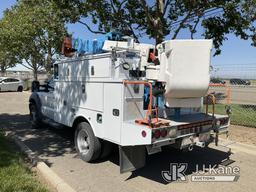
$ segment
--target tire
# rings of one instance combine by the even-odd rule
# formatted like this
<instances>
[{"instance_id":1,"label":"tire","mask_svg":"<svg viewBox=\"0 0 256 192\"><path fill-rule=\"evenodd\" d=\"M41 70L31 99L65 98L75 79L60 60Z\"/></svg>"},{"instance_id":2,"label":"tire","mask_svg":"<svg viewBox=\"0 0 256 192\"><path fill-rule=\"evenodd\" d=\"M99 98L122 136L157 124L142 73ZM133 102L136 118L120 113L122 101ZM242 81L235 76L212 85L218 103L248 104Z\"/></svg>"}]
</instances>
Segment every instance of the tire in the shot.
<instances>
[{"instance_id":1,"label":"tire","mask_svg":"<svg viewBox=\"0 0 256 192\"><path fill-rule=\"evenodd\" d=\"M23 91L23 87L21 86L19 86L17 90L18 92L22 92Z\"/></svg>"},{"instance_id":2,"label":"tire","mask_svg":"<svg viewBox=\"0 0 256 192\"><path fill-rule=\"evenodd\" d=\"M101 151L100 158L104 158L108 157L111 153L113 149L113 143L110 142L105 140L100 140L101 144Z\"/></svg>"},{"instance_id":3,"label":"tire","mask_svg":"<svg viewBox=\"0 0 256 192\"><path fill-rule=\"evenodd\" d=\"M37 129L40 128L41 124L42 124L41 121L37 106L35 105L37 104L32 103L29 108L30 110L30 118L31 124L33 129Z\"/></svg>"},{"instance_id":4,"label":"tire","mask_svg":"<svg viewBox=\"0 0 256 192\"><path fill-rule=\"evenodd\" d=\"M82 122L78 124L75 132L75 146L78 154L83 161L90 162L97 160L99 158L101 151L101 144L99 139L95 136L91 127L88 123L84 122Z\"/></svg>"}]
</instances>

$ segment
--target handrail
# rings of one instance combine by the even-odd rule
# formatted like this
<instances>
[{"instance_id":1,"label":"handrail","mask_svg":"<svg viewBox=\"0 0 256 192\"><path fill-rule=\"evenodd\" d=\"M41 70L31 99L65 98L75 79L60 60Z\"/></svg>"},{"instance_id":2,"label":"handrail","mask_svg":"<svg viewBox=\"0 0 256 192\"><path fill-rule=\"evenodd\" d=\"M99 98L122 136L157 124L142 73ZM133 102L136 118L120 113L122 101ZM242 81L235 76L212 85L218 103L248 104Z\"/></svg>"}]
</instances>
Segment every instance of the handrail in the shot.
<instances>
[{"instance_id":1,"label":"handrail","mask_svg":"<svg viewBox=\"0 0 256 192\"><path fill-rule=\"evenodd\" d=\"M147 113L146 120L148 120L148 112L152 117L152 108L153 92L153 88L151 83L150 82L138 81L128 81L126 80L122 82L125 84L141 84L148 85L150 88L150 100Z\"/></svg>"},{"instance_id":2,"label":"handrail","mask_svg":"<svg viewBox=\"0 0 256 192\"><path fill-rule=\"evenodd\" d=\"M209 95L211 97L212 101L212 115L214 118L215 110L215 105L216 99L214 95L215 94L209 94L207 95L206 110L206 115L208 115L208 103L209 105L208 101Z\"/></svg>"}]
</instances>

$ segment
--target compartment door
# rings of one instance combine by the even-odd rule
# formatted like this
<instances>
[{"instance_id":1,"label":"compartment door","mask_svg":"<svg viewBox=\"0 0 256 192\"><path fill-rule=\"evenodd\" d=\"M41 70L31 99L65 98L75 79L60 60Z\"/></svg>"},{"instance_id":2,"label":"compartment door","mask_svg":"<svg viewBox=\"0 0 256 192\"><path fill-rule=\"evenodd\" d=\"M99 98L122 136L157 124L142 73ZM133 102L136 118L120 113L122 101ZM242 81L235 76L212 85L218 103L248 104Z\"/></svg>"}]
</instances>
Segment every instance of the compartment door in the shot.
<instances>
[{"instance_id":1,"label":"compartment door","mask_svg":"<svg viewBox=\"0 0 256 192\"><path fill-rule=\"evenodd\" d=\"M120 143L120 136L122 117L122 96L123 96L122 92L123 88L123 84L119 83L104 83L104 111L102 120L104 129L104 137L105 139L116 143Z\"/></svg>"}]
</instances>

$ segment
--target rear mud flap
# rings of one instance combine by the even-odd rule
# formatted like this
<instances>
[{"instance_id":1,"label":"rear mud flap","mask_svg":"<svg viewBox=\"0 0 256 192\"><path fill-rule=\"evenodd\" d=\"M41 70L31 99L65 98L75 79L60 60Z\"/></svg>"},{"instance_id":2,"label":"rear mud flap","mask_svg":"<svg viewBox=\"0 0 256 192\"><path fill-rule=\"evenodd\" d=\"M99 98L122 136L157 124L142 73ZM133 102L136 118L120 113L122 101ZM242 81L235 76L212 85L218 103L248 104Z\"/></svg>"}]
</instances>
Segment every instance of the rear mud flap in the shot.
<instances>
[{"instance_id":1,"label":"rear mud flap","mask_svg":"<svg viewBox=\"0 0 256 192\"><path fill-rule=\"evenodd\" d=\"M120 169L120 173L123 173L133 171L140 168L144 167L146 160L146 153L145 146L124 146L126 147L119 146L119 159Z\"/></svg>"}]
</instances>

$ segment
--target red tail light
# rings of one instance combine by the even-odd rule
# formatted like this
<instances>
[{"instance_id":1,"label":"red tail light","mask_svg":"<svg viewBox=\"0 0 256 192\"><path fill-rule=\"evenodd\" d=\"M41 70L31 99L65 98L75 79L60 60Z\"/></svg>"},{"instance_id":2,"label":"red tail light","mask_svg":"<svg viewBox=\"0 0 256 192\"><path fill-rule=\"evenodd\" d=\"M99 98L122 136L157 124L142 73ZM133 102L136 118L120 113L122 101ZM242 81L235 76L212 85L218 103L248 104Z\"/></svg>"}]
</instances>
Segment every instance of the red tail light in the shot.
<instances>
[{"instance_id":1,"label":"red tail light","mask_svg":"<svg viewBox=\"0 0 256 192\"><path fill-rule=\"evenodd\" d=\"M156 130L154 133L154 136L157 140L161 135L161 134L160 130Z\"/></svg>"},{"instance_id":2,"label":"red tail light","mask_svg":"<svg viewBox=\"0 0 256 192\"><path fill-rule=\"evenodd\" d=\"M167 130L166 129L162 129L161 132L161 137L166 137L167 135Z\"/></svg>"}]
</instances>

